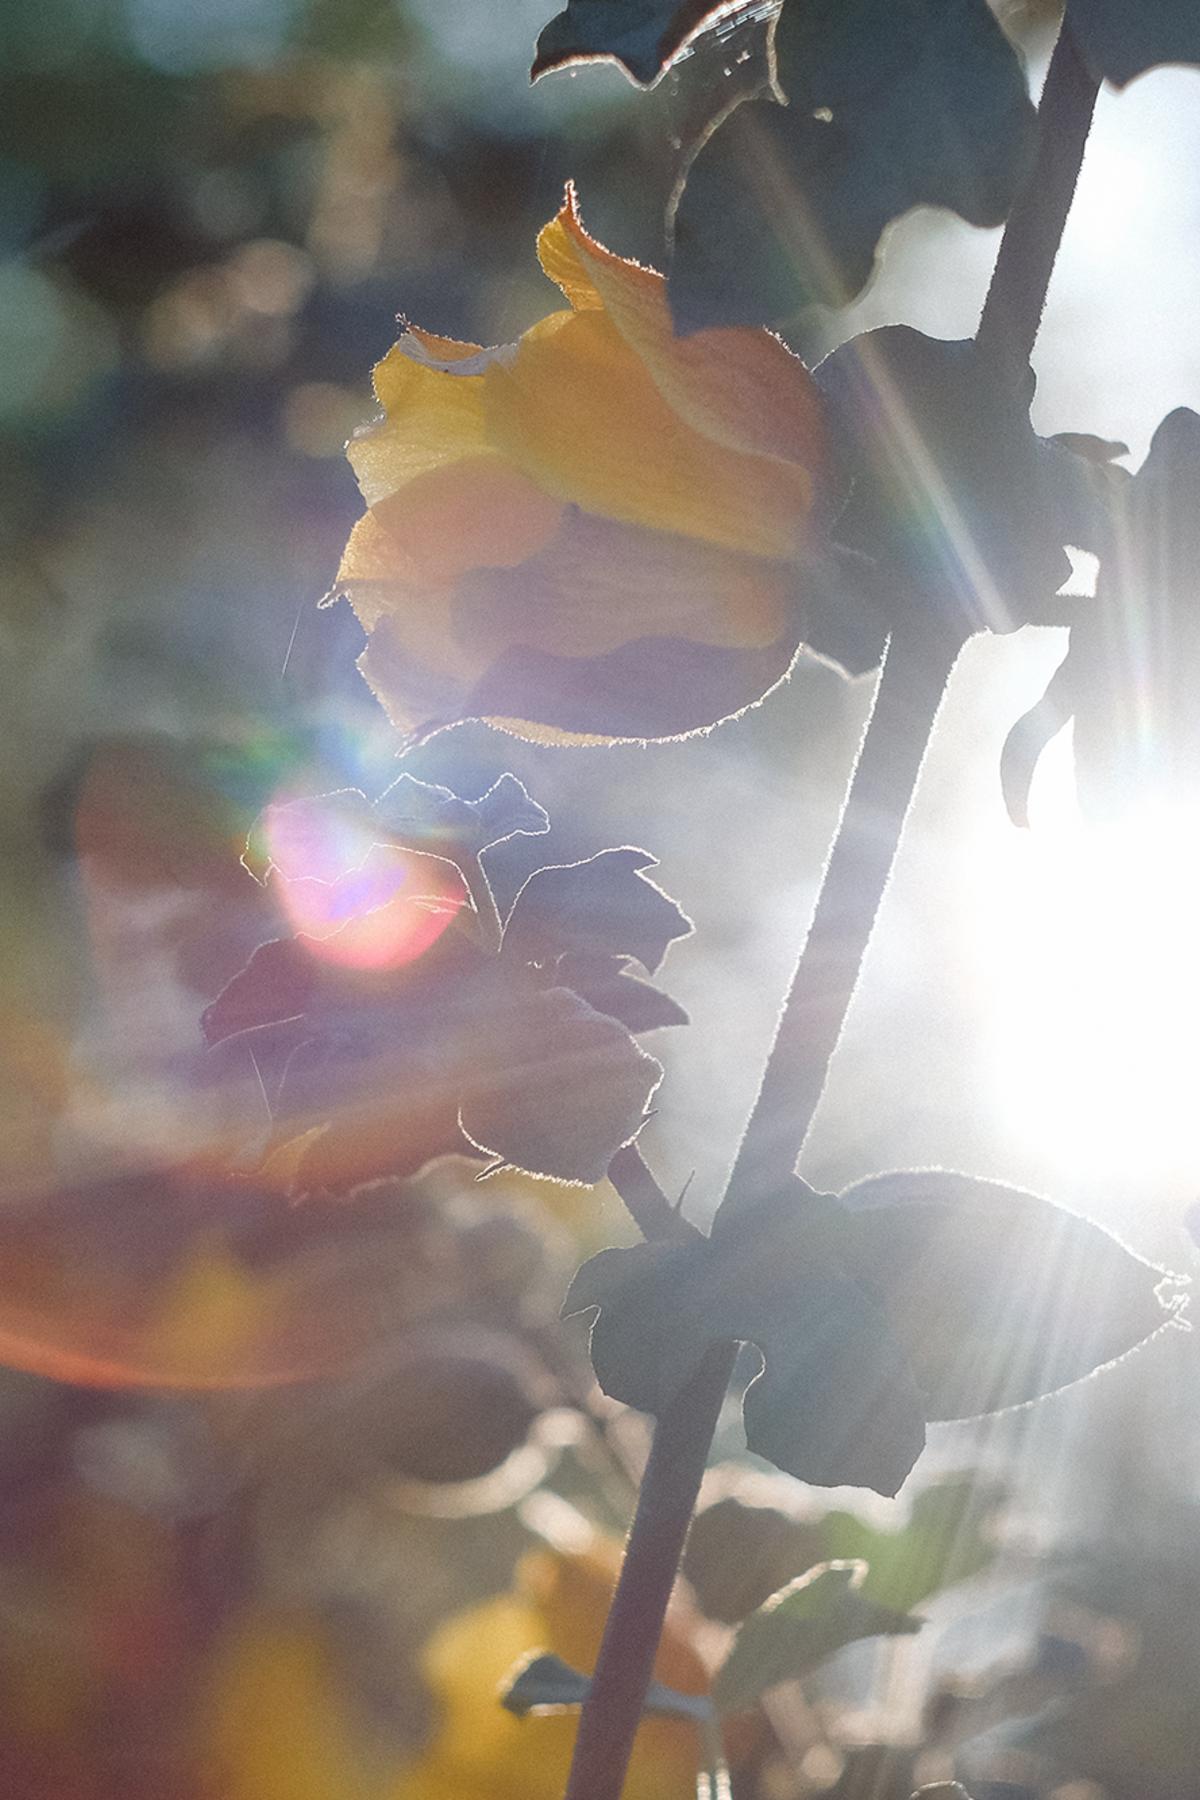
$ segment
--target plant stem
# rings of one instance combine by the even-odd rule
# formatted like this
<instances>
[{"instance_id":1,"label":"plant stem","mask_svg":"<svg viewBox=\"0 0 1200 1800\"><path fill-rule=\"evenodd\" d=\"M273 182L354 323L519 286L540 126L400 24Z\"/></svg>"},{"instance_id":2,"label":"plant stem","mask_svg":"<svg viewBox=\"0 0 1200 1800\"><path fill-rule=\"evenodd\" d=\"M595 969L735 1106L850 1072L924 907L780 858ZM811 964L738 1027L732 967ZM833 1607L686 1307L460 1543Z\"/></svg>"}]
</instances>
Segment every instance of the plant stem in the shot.
<instances>
[{"instance_id":1,"label":"plant stem","mask_svg":"<svg viewBox=\"0 0 1200 1800\"><path fill-rule=\"evenodd\" d=\"M949 638L911 631L892 634L836 837L825 869L813 921L794 974L756 1100L734 1165L725 1206L740 1209L787 1184L810 1129L849 1007L890 872L937 709L959 646Z\"/></svg>"},{"instance_id":2,"label":"plant stem","mask_svg":"<svg viewBox=\"0 0 1200 1800\"><path fill-rule=\"evenodd\" d=\"M808 1133L855 988L942 693L960 645L918 633L893 635L814 915L730 1182L726 1203L742 1205L789 1178ZM717 1344L658 1420L624 1562L579 1729L566 1800L616 1800L620 1797L676 1571L734 1362L735 1345ZM1038 144L1029 178L1006 226L977 335L981 349L1021 371L1031 354L1082 160L1098 90L1075 45L1068 11L1049 68L1038 112ZM617 1176L637 1189L643 1178L627 1168ZM646 1216L664 1219L656 1201Z\"/></svg>"},{"instance_id":3,"label":"plant stem","mask_svg":"<svg viewBox=\"0 0 1200 1800\"><path fill-rule=\"evenodd\" d=\"M474 912L475 924L481 947L490 954L499 954L503 937L503 926L491 884L480 858L465 858L459 868Z\"/></svg>"},{"instance_id":4,"label":"plant stem","mask_svg":"<svg viewBox=\"0 0 1200 1800\"><path fill-rule=\"evenodd\" d=\"M749 1193L757 1180L789 1175L815 1109L887 879L955 647L940 649L919 632L913 641L896 633L887 654L810 933L804 947L733 1176L738 1193ZM582 1717L565 1800L619 1800L674 1579L715 1428L733 1368L735 1345L718 1343L658 1420L620 1577Z\"/></svg>"},{"instance_id":5,"label":"plant stem","mask_svg":"<svg viewBox=\"0 0 1200 1800\"><path fill-rule=\"evenodd\" d=\"M579 1727L565 1800L619 1800L676 1573L718 1417L732 1373L737 1348L729 1342L711 1345L697 1371L658 1419L622 1568Z\"/></svg>"},{"instance_id":6,"label":"plant stem","mask_svg":"<svg viewBox=\"0 0 1200 1800\"><path fill-rule=\"evenodd\" d=\"M1048 70L1038 110L1038 142L1030 173L1007 221L976 337L980 348L1021 367L1028 362L1039 329L1051 275L1076 186L1100 84L1087 68L1074 39L1069 4Z\"/></svg>"},{"instance_id":7,"label":"plant stem","mask_svg":"<svg viewBox=\"0 0 1200 1800\"><path fill-rule=\"evenodd\" d=\"M644 1160L636 1142L620 1149L608 1165L608 1179L620 1196L643 1237L649 1241L682 1241L699 1235L664 1192Z\"/></svg>"}]
</instances>

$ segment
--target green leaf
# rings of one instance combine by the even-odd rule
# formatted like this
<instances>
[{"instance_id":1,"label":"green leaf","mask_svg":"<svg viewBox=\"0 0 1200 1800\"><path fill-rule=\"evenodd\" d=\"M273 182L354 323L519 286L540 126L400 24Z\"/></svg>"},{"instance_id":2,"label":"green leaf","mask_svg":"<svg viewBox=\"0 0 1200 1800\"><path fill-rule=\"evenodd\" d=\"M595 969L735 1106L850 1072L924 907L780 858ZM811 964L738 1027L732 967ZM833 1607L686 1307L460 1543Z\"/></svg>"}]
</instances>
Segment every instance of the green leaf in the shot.
<instances>
[{"instance_id":1,"label":"green leaf","mask_svg":"<svg viewBox=\"0 0 1200 1800\"><path fill-rule=\"evenodd\" d=\"M841 1509L796 1518L775 1507L746 1503L730 1495L701 1511L691 1527L684 1559L684 1572L706 1614L725 1623L738 1623L775 1591L817 1561L864 1561L869 1566L862 1592L875 1603L904 1614L926 1599L986 1568L996 1554L991 1526L1000 1496L998 1490L971 1477L950 1477L922 1490L914 1500L908 1520L900 1529L880 1530L855 1513Z\"/></svg>"},{"instance_id":2,"label":"green leaf","mask_svg":"<svg viewBox=\"0 0 1200 1800\"><path fill-rule=\"evenodd\" d=\"M626 847L606 850L578 863L542 868L531 875L517 895L504 930L503 956L541 965L562 955L591 954L635 956L652 975L659 967L671 942L689 935L694 927L685 914L644 871L657 865L657 859L644 850Z\"/></svg>"},{"instance_id":3,"label":"green leaf","mask_svg":"<svg viewBox=\"0 0 1200 1800\"><path fill-rule=\"evenodd\" d=\"M1056 1392L1119 1359L1171 1322L1182 1297L1159 1292L1176 1279L1138 1256L1102 1228L1031 1193L941 1169L877 1175L847 1190L840 1198L851 1219L843 1250L845 1265L877 1298L926 1398L928 1419L947 1420L1002 1410Z\"/></svg>"},{"instance_id":4,"label":"green leaf","mask_svg":"<svg viewBox=\"0 0 1200 1800\"><path fill-rule=\"evenodd\" d=\"M876 1528L856 1514L842 1510L829 1513L822 1522L822 1540L828 1556L864 1559L869 1567L863 1590L879 1604L905 1613L944 1589L980 1573L995 1559L996 1545L986 1526L995 1510L996 1492L980 1484L977 1478L959 1477L942 1480L922 1490L913 1501L910 1517L902 1529L889 1531Z\"/></svg>"},{"instance_id":5,"label":"green leaf","mask_svg":"<svg viewBox=\"0 0 1200 1800\"><path fill-rule=\"evenodd\" d=\"M590 1679L553 1654L537 1655L514 1671L501 1695L501 1705L520 1718L535 1712L567 1710L582 1705L590 1690ZM649 1715L705 1722L712 1717L712 1705L706 1696L681 1693L653 1680L647 1690L643 1712Z\"/></svg>"},{"instance_id":6,"label":"green leaf","mask_svg":"<svg viewBox=\"0 0 1200 1800\"><path fill-rule=\"evenodd\" d=\"M734 10L738 0L569 0L565 9L551 20L539 35L531 75L532 80L568 65L601 61L615 61L637 85L652 86L685 43L721 14Z\"/></svg>"},{"instance_id":7,"label":"green leaf","mask_svg":"<svg viewBox=\"0 0 1200 1800\"><path fill-rule=\"evenodd\" d=\"M613 1018L598 1013L569 989L558 987L520 992L479 1020L479 1064L461 1098L460 1128L476 1148L528 1173L584 1183L600 1181L617 1150L636 1136L647 1116L647 1106L662 1077L662 1066L637 1045L628 1031Z\"/></svg>"},{"instance_id":8,"label":"green leaf","mask_svg":"<svg viewBox=\"0 0 1200 1800\"><path fill-rule=\"evenodd\" d=\"M1200 63L1200 11L1195 0L1071 0L1069 12L1077 42L1094 73L1121 87L1151 67L1168 63Z\"/></svg>"},{"instance_id":9,"label":"green leaf","mask_svg":"<svg viewBox=\"0 0 1200 1800\"><path fill-rule=\"evenodd\" d=\"M759 97L734 108L700 148L675 199L670 296L679 328L780 322L813 305L845 306L870 277L880 233L890 221L918 204L948 206L977 226L1002 223L1028 169L1036 122L1017 55L982 0L787 0L775 29L776 80L787 104Z\"/></svg>"},{"instance_id":10,"label":"green leaf","mask_svg":"<svg viewBox=\"0 0 1200 1800\"><path fill-rule=\"evenodd\" d=\"M767 1690L783 1682L801 1678L849 1643L873 1636L909 1634L919 1631L922 1620L877 1605L862 1591L867 1565L857 1561L835 1561L816 1566L774 1596L742 1625L727 1658L714 1679L713 1697L720 1712L745 1710Z\"/></svg>"}]
</instances>

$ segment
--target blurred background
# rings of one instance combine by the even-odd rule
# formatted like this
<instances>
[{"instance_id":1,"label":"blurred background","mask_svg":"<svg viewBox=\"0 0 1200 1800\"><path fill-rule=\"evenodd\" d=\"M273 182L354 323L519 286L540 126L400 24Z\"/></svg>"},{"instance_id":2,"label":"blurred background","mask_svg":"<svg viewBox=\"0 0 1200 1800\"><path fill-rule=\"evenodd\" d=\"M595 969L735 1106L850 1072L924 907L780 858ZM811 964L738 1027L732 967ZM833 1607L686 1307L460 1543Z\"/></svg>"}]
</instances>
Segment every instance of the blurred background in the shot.
<instances>
[{"instance_id":1,"label":"blurred background","mask_svg":"<svg viewBox=\"0 0 1200 1800\"><path fill-rule=\"evenodd\" d=\"M590 230L614 249L662 264L662 214L681 140L718 102L760 24L705 39L647 96L606 66L526 84L543 0L10 0L0 7L0 676L7 741L0 777L0 1511L0 1787L31 1800L341 1800L557 1794L570 1722L509 1720L495 1687L520 1654L545 1646L585 1663L599 1627L645 1438L592 1391L581 1334L554 1321L573 1261L627 1231L616 1198L507 1179L479 1188L463 1163L337 1209L293 1208L220 1170L251 1153L270 1121L252 1058L214 1061L200 1048L199 1012L279 922L238 861L250 822L270 799L392 780L396 745L354 665L361 637L347 606L318 610L360 504L342 445L372 410L368 373L406 316L441 334L502 343L557 304L532 247L572 177ZM874 1542L936 1622L917 1639L850 1655L740 1723L729 1744L738 1800L897 1792L952 1773L1074 1800L1193 1795L1200 1735L1191 1695L1200 1571L1196 1350L1172 1331L1104 1379L986 1428L942 1428L898 1503L810 1493L744 1458L731 1421L667 1653L675 1685L701 1687L732 1620L814 1559ZM1148 1258L1187 1272L1194 1256L1182 1222L1200 1184L1200 841L1190 821L1089 829L1074 814L1068 740L1045 757L1028 834L1010 827L999 796L999 746L1064 652L1059 632L973 642L955 680L803 1173L831 1189L881 1168L941 1164L1031 1187L1102 1221ZM755 711L697 744L549 754L471 726L434 740L406 766L472 794L512 767L551 813L550 861L643 843L697 928L664 971L694 1023L658 1047L669 1069L644 1146L663 1183L702 1222L717 1204L813 900L870 693L812 665ZM1101 101L1038 352L1037 426L1124 440L1135 467L1164 413L1200 401L1200 72L1164 69ZM903 319L941 337L972 332L997 237L924 212L895 225L870 292L796 342L811 357L866 326ZM655 1725L635 1777L655 1797L694 1791L690 1727ZM1054 8L1004 9L1039 80ZM729 1566L748 1571L743 1591L717 1591Z\"/></svg>"}]
</instances>

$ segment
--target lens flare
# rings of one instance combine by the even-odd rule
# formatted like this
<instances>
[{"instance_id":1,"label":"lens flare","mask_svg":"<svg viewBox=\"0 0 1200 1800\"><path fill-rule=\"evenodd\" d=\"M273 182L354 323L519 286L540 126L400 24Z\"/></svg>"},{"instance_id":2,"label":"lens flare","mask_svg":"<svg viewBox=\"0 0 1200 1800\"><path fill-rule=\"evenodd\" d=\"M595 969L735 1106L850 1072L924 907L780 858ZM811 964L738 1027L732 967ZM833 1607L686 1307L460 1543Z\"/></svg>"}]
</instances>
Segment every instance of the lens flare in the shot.
<instances>
[{"instance_id":1,"label":"lens flare","mask_svg":"<svg viewBox=\"0 0 1200 1800\"><path fill-rule=\"evenodd\" d=\"M378 843L351 807L337 805L338 796L330 796L330 805L315 803L300 810L282 807L267 810L265 827L266 851L276 873L277 890L293 929L305 935L320 958L342 967L379 971L400 968L424 954L452 921L468 897L459 871L445 860Z\"/></svg>"}]
</instances>

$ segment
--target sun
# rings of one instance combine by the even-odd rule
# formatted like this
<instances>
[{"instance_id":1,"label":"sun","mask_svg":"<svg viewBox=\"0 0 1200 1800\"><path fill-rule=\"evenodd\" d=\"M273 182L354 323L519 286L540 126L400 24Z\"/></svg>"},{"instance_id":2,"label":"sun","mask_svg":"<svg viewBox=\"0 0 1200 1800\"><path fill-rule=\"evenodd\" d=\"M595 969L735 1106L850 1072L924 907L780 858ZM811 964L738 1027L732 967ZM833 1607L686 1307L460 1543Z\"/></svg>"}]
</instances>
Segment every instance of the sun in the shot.
<instances>
[{"instance_id":1,"label":"sun","mask_svg":"<svg viewBox=\"0 0 1200 1800\"><path fill-rule=\"evenodd\" d=\"M1069 731L1046 752L1034 786L1030 831L1007 833L990 864L989 913L977 947L988 994L989 1062L994 1101L1021 1139L1084 1177L1177 1185L1200 1167L1200 807L1147 808L1115 824L1093 825L1080 818L1074 795Z\"/></svg>"}]
</instances>

